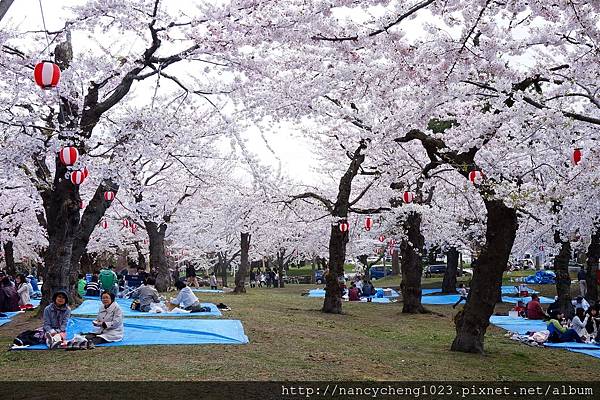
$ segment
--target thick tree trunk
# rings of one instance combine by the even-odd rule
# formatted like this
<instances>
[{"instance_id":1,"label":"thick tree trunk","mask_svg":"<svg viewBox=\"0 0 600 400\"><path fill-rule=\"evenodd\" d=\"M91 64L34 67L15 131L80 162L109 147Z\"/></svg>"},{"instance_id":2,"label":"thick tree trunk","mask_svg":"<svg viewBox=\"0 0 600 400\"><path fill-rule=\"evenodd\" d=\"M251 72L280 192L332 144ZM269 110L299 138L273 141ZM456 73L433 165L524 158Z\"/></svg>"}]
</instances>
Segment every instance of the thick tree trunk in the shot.
<instances>
[{"instance_id":1,"label":"thick tree trunk","mask_svg":"<svg viewBox=\"0 0 600 400\"><path fill-rule=\"evenodd\" d=\"M426 312L421 302L422 291L421 290L421 281L423 268L422 261L422 255L424 244L424 238L420 230L421 222L421 214L414 212L410 212L404 222L403 228L407 236L407 240L402 240L400 248L401 254L401 271L402 275L401 288L403 303L402 313L422 313Z\"/></svg>"},{"instance_id":2,"label":"thick tree trunk","mask_svg":"<svg viewBox=\"0 0 600 400\"><path fill-rule=\"evenodd\" d=\"M599 268L600 254L600 226L596 226L594 231L591 237L591 241L587 253L587 259L586 263L587 265L586 278L587 288L586 299L592 304L598 301L597 272Z\"/></svg>"},{"instance_id":3,"label":"thick tree trunk","mask_svg":"<svg viewBox=\"0 0 600 400\"><path fill-rule=\"evenodd\" d=\"M396 276L400 274L400 262L399 251L395 249L392 255L392 276Z\"/></svg>"},{"instance_id":4,"label":"thick tree trunk","mask_svg":"<svg viewBox=\"0 0 600 400\"><path fill-rule=\"evenodd\" d=\"M219 261L218 265L218 269L222 279L222 284L223 288L228 286L227 278L228 266L227 257L227 253L225 252L219 252L218 255Z\"/></svg>"},{"instance_id":5,"label":"thick tree trunk","mask_svg":"<svg viewBox=\"0 0 600 400\"><path fill-rule=\"evenodd\" d=\"M463 310L456 315L455 322L457 333L450 350L471 353L483 353L484 347L484 336L489 323L489 319L493 312L500 293L503 272L508 261L518 227L516 211L508 207L501 200L484 200L487 212L486 242L479 256L478 261L473 267L473 276L467 302Z\"/></svg>"},{"instance_id":6,"label":"thick tree trunk","mask_svg":"<svg viewBox=\"0 0 600 400\"><path fill-rule=\"evenodd\" d=\"M239 268L235 276L235 286L234 293L246 293L245 284L246 277L248 273L249 261L249 251L251 236L248 232L241 232L241 242L240 264Z\"/></svg>"},{"instance_id":7,"label":"thick tree trunk","mask_svg":"<svg viewBox=\"0 0 600 400\"><path fill-rule=\"evenodd\" d=\"M54 186L52 191L42 193L42 198L46 214L48 240L49 244L45 259L45 266L44 283L42 287L42 297L41 310L48 304L53 294L59 290L71 292L69 277L72 248L80 219L80 207L79 186L75 185L65 178L67 169L56 156L55 161L56 167L55 171Z\"/></svg>"},{"instance_id":8,"label":"thick tree trunk","mask_svg":"<svg viewBox=\"0 0 600 400\"><path fill-rule=\"evenodd\" d=\"M344 273L344 264L346 248L346 244L348 240L348 235L340 230L337 224L333 224L331 228L329 246L329 267L325 275L325 280L326 284L325 291L325 297L322 309L322 312L340 314L342 311L342 297L340 283L340 279L343 279Z\"/></svg>"},{"instance_id":9,"label":"thick tree trunk","mask_svg":"<svg viewBox=\"0 0 600 400\"><path fill-rule=\"evenodd\" d=\"M311 265L311 273L310 282L311 284L315 284L315 273L318 257L315 257Z\"/></svg>"},{"instance_id":10,"label":"thick tree trunk","mask_svg":"<svg viewBox=\"0 0 600 400\"><path fill-rule=\"evenodd\" d=\"M569 273L568 266L571 256L571 246L569 241L563 241L560 236L560 234L557 230L554 234L554 242L560 246L559 254L554 258L554 268L556 276L556 287L560 311L565 314L565 317L570 319L574 316L574 312L572 304L570 291L571 287L571 279Z\"/></svg>"},{"instance_id":11,"label":"thick tree trunk","mask_svg":"<svg viewBox=\"0 0 600 400\"><path fill-rule=\"evenodd\" d=\"M98 186L92 199L85 209L78 227L73 244L70 269L70 283L72 287L75 287L77 281L78 275L81 271L81 259L85 252L91 235L109 207L111 202L106 201L103 194L107 191L117 192L119 187L110 180L105 180Z\"/></svg>"},{"instance_id":12,"label":"thick tree trunk","mask_svg":"<svg viewBox=\"0 0 600 400\"><path fill-rule=\"evenodd\" d=\"M164 241L167 228L167 224L162 222L159 226L156 222L148 221L144 221L145 226L149 237L150 263L150 269L156 271L156 289L160 292L166 292L170 284L171 277L169 273L167 262L165 255L165 250Z\"/></svg>"},{"instance_id":13,"label":"thick tree trunk","mask_svg":"<svg viewBox=\"0 0 600 400\"><path fill-rule=\"evenodd\" d=\"M12 241L8 241L3 244L4 254L6 266L6 273L11 276L15 276L17 271L16 270L15 262L14 257L14 247Z\"/></svg>"},{"instance_id":14,"label":"thick tree trunk","mask_svg":"<svg viewBox=\"0 0 600 400\"><path fill-rule=\"evenodd\" d=\"M447 268L445 272L442 284L442 293L456 293L456 286L458 270L459 253L455 247L450 247L447 252Z\"/></svg>"}]
</instances>

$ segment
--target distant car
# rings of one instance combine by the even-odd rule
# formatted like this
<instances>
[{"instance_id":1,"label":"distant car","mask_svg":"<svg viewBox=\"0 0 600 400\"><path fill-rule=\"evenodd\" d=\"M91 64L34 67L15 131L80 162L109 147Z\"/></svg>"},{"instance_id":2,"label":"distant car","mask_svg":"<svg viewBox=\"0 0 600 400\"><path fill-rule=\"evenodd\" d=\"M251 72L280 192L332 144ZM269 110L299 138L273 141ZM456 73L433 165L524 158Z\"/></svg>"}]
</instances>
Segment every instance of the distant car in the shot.
<instances>
[{"instance_id":1,"label":"distant car","mask_svg":"<svg viewBox=\"0 0 600 400\"><path fill-rule=\"evenodd\" d=\"M426 268L426 273L431 274L445 274L447 267L447 265L443 264L434 264L436 265L431 265Z\"/></svg>"},{"instance_id":2,"label":"distant car","mask_svg":"<svg viewBox=\"0 0 600 400\"><path fill-rule=\"evenodd\" d=\"M384 276L388 276L392 274L392 269L388 267L387 269L384 265L375 265L371 267L369 271L370 279L373 280L384 278ZM384 273L385 270L385 274Z\"/></svg>"},{"instance_id":3,"label":"distant car","mask_svg":"<svg viewBox=\"0 0 600 400\"><path fill-rule=\"evenodd\" d=\"M324 270L315 270L314 277L315 277L315 281L318 285L319 284L325 283ZM346 273L344 273L344 280L348 280L349 279L349 275Z\"/></svg>"}]
</instances>

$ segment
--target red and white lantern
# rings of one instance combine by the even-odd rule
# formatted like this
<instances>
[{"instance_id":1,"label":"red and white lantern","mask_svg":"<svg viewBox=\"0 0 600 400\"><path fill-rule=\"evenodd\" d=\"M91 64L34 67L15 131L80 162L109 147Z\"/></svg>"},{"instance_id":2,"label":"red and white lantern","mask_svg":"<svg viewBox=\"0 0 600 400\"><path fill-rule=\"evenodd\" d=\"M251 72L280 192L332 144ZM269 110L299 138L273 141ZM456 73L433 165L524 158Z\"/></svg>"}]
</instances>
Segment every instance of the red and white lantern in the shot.
<instances>
[{"instance_id":1,"label":"red and white lantern","mask_svg":"<svg viewBox=\"0 0 600 400\"><path fill-rule=\"evenodd\" d=\"M388 243L388 247L393 248L396 244L395 238L394 240L393 238L389 240Z\"/></svg>"},{"instance_id":2,"label":"red and white lantern","mask_svg":"<svg viewBox=\"0 0 600 400\"><path fill-rule=\"evenodd\" d=\"M404 202L404 203L408 204L414 201L414 193L407 191L406 190L403 194L402 198Z\"/></svg>"},{"instance_id":3,"label":"red and white lantern","mask_svg":"<svg viewBox=\"0 0 600 400\"><path fill-rule=\"evenodd\" d=\"M148 244L148 239L144 239L143 242L144 244Z\"/></svg>"},{"instance_id":4,"label":"red and white lantern","mask_svg":"<svg viewBox=\"0 0 600 400\"><path fill-rule=\"evenodd\" d=\"M108 227L108 223L104 218L100 223L100 224L103 229L107 229Z\"/></svg>"},{"instance_id":5,"label":"red and white lantern","mask_svg":"<svg viewBox=\"0 0 600 400\"><path fill-rule=\"evenodd\" d=\"M373 221L371 217L367 217L365 221L365 226L364 226L366 231L370 231L373 225Z\"/></svg>"},{"instance_id":6,"label":"red and white lantern","mask_svg":"<svg viewBox=\"0 0 600 400\"><path fill-rule=\"evenodd\" d=\"M578 165L581 161L582 157L582 150L581 148L577 148L573 150L573 155L572 153L571 161L574 166Z\"/></svg>"},{"instance_id":7,"label":"red and white lantern","mask_svg":"<svg viewBox=\"0 0 600 400\"><path fill-rule=\"evenodd\" d=\"M87 167L84 167L82 171L84 175L84 179L88 179L87 178L89 174L89 171Z\"/></svg>"},{"instance_id":8,"label":"red and white lantern","mask_svg":"<svg viewBox=\"0 0 600 400\"><path fill-rule=\"evenodd\" d=\"M131 225L131 231L134 235L137 231L137 224L133 223Z\"/></svg>"},{"instance_id":9,"label":"red and white lantern","mask_svg":"<svg viewBox=\"0 0 600 400\"><path fill-rule=\"evenodd\" d=\"M104 194L104 199L107 201L111 201L113 200L115 196L114 192L110 191L106 191Z\"/></svg>"},{"instance_id":10,"label":"red and white lantern","mask_svg":"<svg viewBox=\"0 0 600 400\"><path fill-rule=\"evenodd\" d=\"M380 235L378 239L379 239L379 241L383 243L385 240L386 239L384 235Z\"/></svg>"},{"instance_id":11,"label":"red and white lantern","mask_svg":"<svg viewBox=\"0 0 600 400\"><path fill-rule=\"evenodd\" d=\"M395 251L396 251L394 247L390 247L388 250L388 252L389 256L393 256Z\"/></svg>"},{"instance_id":12,"label":"red and white lantern","mask_svg":"<svg viewBox=\"0 0 600 400\"><path fill-rule=\"evenodd\" d=\"M70 176L71 182L75 185L80 185L85 179L85 177L82 171L73 171Z\"/></svg>"},{"instance_id":13,"label":"red and white lantern","mask_svg":"<svg viewBox=\"0 0 600 400\"><path fill-rule=\"evenodd\" d=\"M35 65L34 72L34 77L35 83L43 89L51 89L57 86L59 82L61 74L60 68L55 64L49 61L43 61Z\"/></svg>"},{"instance_id":14,"label":"red and white lantern","mask_svg":"<svg viewBox=\"0 0 600 400\"><path fill-rule=\"evenodd\" d=\"M70 166L74 164L77 160L79 155L77 148L73 147L65 147L60 150L59 155L59 159L62 164L66 166Z\"/></svg>"},{"instance_id":15,"label":"red and white lantern","mask_svg":"<svg viewBox=\"0 0 600 400\"><path fill-rule=\"evenodd\" d=\"M480 171L473 171L469 172L469 180L474 184L480 184L483 179L483 173Z\"/></svg>"},{"instance_id":16,"label":"red and white lantern","mask_svg":"<svg viewBox=\"0 0 600 400\"><path fill-rule=\"evenodd\" d=\"M348 222L344 220L339 223L339 228L342 233L345 233L349 231L349 224Z\"/></svg>"},{"instance_id":17,"label":"red and white lantern","mask_svg":"<svg viewBox=\"0 0 600 400\"><path fill-rule=\"evenodd\" d=\"M82 209L86 207L86 203L84 201L80 201L80 209Z\"/></svg>"},{"instance_id":18,"label":"red and white lantern","mask_svg":"<svg viewBox=\"0 0 600 400\"><path fill-rule=\"evenodd\" d=\"M123 222L122 220L123 227L128 228L130 225L130 223L128 219L123 219Z\"/></svg>"}]
</instances>

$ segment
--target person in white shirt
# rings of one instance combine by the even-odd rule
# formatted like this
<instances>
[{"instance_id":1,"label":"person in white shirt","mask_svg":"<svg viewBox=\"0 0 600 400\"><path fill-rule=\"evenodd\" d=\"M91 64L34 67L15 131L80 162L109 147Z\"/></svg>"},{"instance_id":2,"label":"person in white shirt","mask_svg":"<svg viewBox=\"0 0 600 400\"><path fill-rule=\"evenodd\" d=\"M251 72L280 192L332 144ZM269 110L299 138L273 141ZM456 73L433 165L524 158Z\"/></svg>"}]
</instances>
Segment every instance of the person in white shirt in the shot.
<instances>
[{"instance_id":1,"label":"person in white shirt","mask_svg":"<svg viewBox=\"0 0 600 400\"><path fill-rule=\"evenodd\" d=\"M467 301L467 297L468 293L466 287L465 289L465 285L461 283L459 286L458 293L460 297L458 301L453 305L453 309L454 308L463 301Z\"/></svg>"},{"instance_id":2,"label":"person in white shirt","mask_svg":"<svg viewBox=\"0 0 600 400\"><path fill-rule=\"evenodd\" d=\"M590 306L586 299L581 296L579 296L574 300L572 300L572 303L576 310L579 308L583 308L584 311L587 311Z\"/></svg>"},{"instance_id":3,"label":"person in white shirt","mask_svg":"<svg viewBox=\"0 0 600 400\"><path fill-rule=\"evenodd\" d=\"M27 280L24 274L18 274L16 277L15 284L19 298L19 306L31 305L30 294L33 291L30 284Z\"/></svg>"},{"instance_id":4,"label":"person in white shirt","mask_svg":"<svg viewBox=\"0 0 600 400\"><path fill-rule=\"evenodd\" d=\"M177 306L185 310L193 312L200 312L204 311L204 310L195 294L193 292L183 281L179 280L175 282L175 286L179 291L178 295L174 298L170 299L170 304L174 307L170 307L171 309Z\"/></svg>"},{"instance_id":5,"label":"person in white shirt","mask_svg":"<svg viewBox=\"0 0 600 400\"><path fill-rule=\"evenodd\" d=\"M589 315L585 313L584 308L576 308L576 315L573 319L571 323L571 328L574 329L581 338L585 338L587 335L586 326L588 322Z\"/></svg>"},{"instance_id":6,"label":"person in white shirt","mask_svg":"<svg viewBox=\"0 0 600 400\"><path fill-rule=\"evenodd\" d=\"M216 290L218 289L217 284L217 280L216 276L214 272L212 272L212 274L210 276L210 285L212 290Z\"/></svg>"}]
</instances>

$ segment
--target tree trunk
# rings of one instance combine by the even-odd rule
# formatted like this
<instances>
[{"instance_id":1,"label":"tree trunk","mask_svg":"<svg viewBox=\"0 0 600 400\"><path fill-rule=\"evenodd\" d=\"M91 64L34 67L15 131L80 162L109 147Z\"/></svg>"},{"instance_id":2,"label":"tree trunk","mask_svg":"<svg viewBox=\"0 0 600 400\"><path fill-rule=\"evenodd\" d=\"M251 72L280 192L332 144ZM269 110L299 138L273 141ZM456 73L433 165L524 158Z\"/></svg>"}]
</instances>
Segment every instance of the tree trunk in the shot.
<instances>
[{"instance_id":1,"label":"tree trunk","mask_svg":"<svg viewBox=\"0 0 600 400\"><path fill-rule=\"evenodd\" d=\"M3 244L3 246L5 257L6 269L6 273L11 276L15 276L16 274L16 270L14 256L14 250L13 243L12 241L8 241Z\"/></svg>"},{"instance_id":2,"label":"tree trunk","mask_svg":"<svg viewBox=\"0 0 600 400\"><path fill-rule=\"evenodd\" d=\"M421 220L421 214L414 212L410 212L403 224L403 228L407 236L407 240L402 240L400 248L401 253L401 271L402 275L401 288L403 303L402 313L422 313L426 312L421 303L421 298L422 294L421 287L421 281L423 268L422 261L422 255L424 244L424 238L420 230Z\"/></svg>"},{"instance_id":3,"label":"tree trunk","mask_svg":"<svg viewBox=\"0 0 600 400\"><path fill-rule=\"evenodd\" d=\"M595 229L591 237L591 241L587 253L587 260L586 262L587 266L586 277L587 289L586 298L590 304L596 303L598 300L597 272L599 268L600 254L600 225L595 225Z\"/></svg>"},{"instance_id":4,"label":"tree trunk","mask_svg":"<svg viewBox=\"0 0 600 400\"><path fill-rule=\"evenodd\" d=\"M447 268L445 272L442 284L442 293L457 293L456 288L458 269L459 253L455 247L450 247L447 252Z\"/></svg>"},{"instance_id":5,"label":"tree trunk","mask_svg":"<svg viewBox=\"0 0 600 400\"><path fill-rule=\"evenodd\" d=\"M560 311L565 314L565 317L570 319L574 316L574 312L572 304L570 291L571 287L571 279L569 273L568 266L571 256L571 246L569 241L562 241L559 231L555 231L554 238L555 243L560 245L559 253L554 260L554 266L556 277L556 287Z\"/></svg>"},{"instance_id":6,"label":"tree trunk","mask_svg":"<svg viewBox=\"0 0 600 400\"><path fill-rule=\"evenodd\" d=\"M325 288L325 297L322 309L322 312L340 314L342 311L342 297L339 279L343 279L344 273L344 265L346 246L348 239L347 233L341 232L337 224L333 224L331 228L329 246L329 267L325 274L326 287Z\"/></svg>"},{"instance_id":7,"label":"tree trunk","mask_svg":"<svg viewBox=\"0 0 600 400\"><path fill-rule=\"evenodd\" d=\"M49 244L45 259L45 266L44 283L42 287L42 295L41 310L49 303L53 294L59 290L71 293L70 286L70 265L72 254L72 248L80 219L80 206L79 186L66 179L67 168L60 162L57 155L55 159L55 173L53 190L41 193L46 215L48 240Z\"/></svg>"},{"instance_id":8,"label":"tree trunk","mask_svg":"<svg viewBox=\"0 0 600 400\"><path fill-rule=\"evenodd\" d=\"M81 268L81 259L87 248L91 235L109 207L111 202L106 201L103 194L107 191L117 192L120 187L109 180L105 180L98 186L92 199L87 206L81 218L81 221L77 229L73 245L70 266L70 284L73 288L76 285Z\"/></svg>"},{"instance_id":9,"label":"tree trunk","mask_svg":"<svg viewBox=\"0 0 600 400\"><path fill-rule=\"evenodd\" d=\"M278 287L283 289L284 285L283 273L285 270L285 264L286 266L285 257L285 249L280 249L277 253L276 255L277 259L277 263L278 283Z\"/></svg>"},{"instance_id":10,"label":"tree trunk","mask_svg":"<svg viewBox=\"0 0 600 400\"><path fill-rule=\"evenodd\" d=\"M219 262L218 267L219 265L219 271L221 275L222 280L222 284L223 288L228 286L227 277L227 270L228 266L227 257L227 253L225 252L219 252L218 254Z\"/></svg>"},{"instance_id":11,"label":"tree trunk","mask_svg":"<svg viewBox=\"0 0 600 400\"><path fill-rule=\"evenodd\" d=\"M400 262L399 251L395 250L394 251L392 255L392 276L396 276L400 274Z\"/></svg>"},{"instance_id":12,"label":"tree trunk","mask_svg":"<svg viewBox=\"0 0 600 400\"><path fill-rule=\"evenodd\" d=\"M489 323L489 319L493 312L500 293L503 273L507 264L514 241L518 227L516 211L508 207L500 200L484 200L487 212L486 242L482 249L477 262L473 267L473 276L467 302L463 310L454 317L457 333L450 350L471 353L483 353L484 341L484 336Z\"/></svg>"},{"instance_id":13,"label":"tree trunk","mask_svg":"<svg viewBox=\"0 0 600 400\"><path fill-rule=\"evenodd\" d=\"M156 289L160 292L166 292L170 284L171 277L169 273L167 262L165 255L165 250L164 241L167 228L167 224L162 222L159 226L156 222L148 221L144 221L145 226L149 237L150 265L150 269L156 271Z\"/></svg>"},{"instance_id":14,"label":"tree trunk","mask_svg":"<svg viewBox=\"0 0 600 400\"><path fill-rule=\"evenodd\" d=\"M315 284L315 274L316 266L318 261L318 257L315 257L311 265L311 273L310 282L311 284Z\"/></svg>"},{"instance_id":15,"label":"tree trunk","mask_svg":"<svg viewBox=\"0 0 600 400\"><path fill-rule=\"evenodd\" d=\"M235 286L234 293L246 293L245 284L246 277L248 272L249 260L249 251L251 236L248 232L241 232L241 243L240 264L239 268L235 276Z\"/></svg>"}]
</instances>

